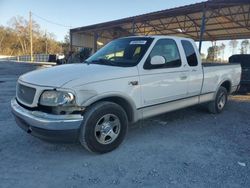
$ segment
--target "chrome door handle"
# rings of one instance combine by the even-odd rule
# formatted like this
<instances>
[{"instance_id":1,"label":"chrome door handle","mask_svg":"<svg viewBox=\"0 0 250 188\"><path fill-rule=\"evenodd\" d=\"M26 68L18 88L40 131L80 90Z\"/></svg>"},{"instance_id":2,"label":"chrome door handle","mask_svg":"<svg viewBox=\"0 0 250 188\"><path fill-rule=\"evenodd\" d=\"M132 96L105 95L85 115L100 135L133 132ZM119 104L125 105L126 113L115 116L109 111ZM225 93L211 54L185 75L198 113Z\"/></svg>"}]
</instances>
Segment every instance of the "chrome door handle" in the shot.
<instances>
[{"instance_id":1,"label":"chrome door handle","mask_svg":"<svg viewBox=\"0 0 250 188\"><path fill-rule=\"evenodd\" d=\"M192 69L192 72L196 72L197 70L196 69Z\"/></svg>"}]
</instances>

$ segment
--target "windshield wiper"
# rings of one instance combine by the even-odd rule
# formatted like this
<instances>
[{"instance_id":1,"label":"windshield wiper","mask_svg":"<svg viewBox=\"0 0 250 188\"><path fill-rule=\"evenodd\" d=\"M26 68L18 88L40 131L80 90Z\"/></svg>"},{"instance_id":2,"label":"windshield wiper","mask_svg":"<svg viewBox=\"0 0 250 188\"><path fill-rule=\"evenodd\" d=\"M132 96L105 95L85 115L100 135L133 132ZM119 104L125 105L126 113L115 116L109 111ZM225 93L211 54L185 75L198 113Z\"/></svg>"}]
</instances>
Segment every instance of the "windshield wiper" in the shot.
<instances>
[{"instance_id":1,"label":"windshield wiper","mask_svg":"<svg viewBox=\"0 0 250 188\"><path fill-rule=\"evenodd\" d=\"M82 62L85 63L88 65L90 64L90 62L86 60Z\"/></svg>"},{"instance_id":2,"label":"windshield wiper","mask_svg":"<svg viewBox=\"0 0 250 188\"><path fill-rule=\"evenodd\" d=\"M116 65L116 63L110 60L102 58L94 60L93 60L89 63L98 63L105 64Z\"/></svg>"}]
</instances>

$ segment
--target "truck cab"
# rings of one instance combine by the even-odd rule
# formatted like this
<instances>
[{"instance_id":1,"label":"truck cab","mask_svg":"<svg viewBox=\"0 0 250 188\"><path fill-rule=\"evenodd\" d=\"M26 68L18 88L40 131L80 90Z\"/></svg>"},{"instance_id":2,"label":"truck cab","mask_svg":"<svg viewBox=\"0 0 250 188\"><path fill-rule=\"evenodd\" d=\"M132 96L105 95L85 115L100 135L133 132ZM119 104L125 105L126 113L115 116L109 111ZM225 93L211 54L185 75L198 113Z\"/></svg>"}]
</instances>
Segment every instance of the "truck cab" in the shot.
<instances>
[{"instance_id":1,"label":"truck cab","mask_svg":"<svg viewBox=\"0 0 250 188\"><path fill-rule=\"evenodd\" d=\"M142 105L145 107L157 104L164 103L171 101L182 100L188 99L189 97L196 96L200 94L201 87L203 80L203 73L202 68L201 61L200 57L195 54L198 54L197 48L194 48L195 44L192 40L184 38L180 40L168 37L169 38L160 38L154 42L152 49L146 56L145 63L139 65L139 72L141 84L142 94ZM154 59L158 56L162 56L162 65L158 59ZM155 114L149 113L149 114L145 111L143 116L151 116ZM198 103L198 97L191 103ZM172 107L169 105L170 109Z\"/></svg>"}]
</instances>

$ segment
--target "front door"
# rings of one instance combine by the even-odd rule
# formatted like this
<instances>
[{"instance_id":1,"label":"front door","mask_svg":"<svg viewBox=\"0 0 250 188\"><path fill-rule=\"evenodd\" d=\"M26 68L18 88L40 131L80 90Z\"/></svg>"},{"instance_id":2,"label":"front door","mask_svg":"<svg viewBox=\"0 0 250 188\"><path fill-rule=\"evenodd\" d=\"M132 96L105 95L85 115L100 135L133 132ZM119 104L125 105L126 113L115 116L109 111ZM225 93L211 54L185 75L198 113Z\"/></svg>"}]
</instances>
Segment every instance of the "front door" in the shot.
<instances>
[{"instance_id":1,"label":"front door","mask_svg":"<svg viewBox=\"0 0 250 188\"><path fill-rule=\"evenodd\" d=\"M161 104L180 99L187 97L187 88L189 72L188 67L187 68L183 65L176 41L172 39L159 39L155 44L146 61L143 67L139 68L140 74L140 82L142 94L142 107L146 107L154 105ZM152 65L150 62L151 58L156 55L163 56L166 62L162 65Z\"/></svg>"}]
</instances>

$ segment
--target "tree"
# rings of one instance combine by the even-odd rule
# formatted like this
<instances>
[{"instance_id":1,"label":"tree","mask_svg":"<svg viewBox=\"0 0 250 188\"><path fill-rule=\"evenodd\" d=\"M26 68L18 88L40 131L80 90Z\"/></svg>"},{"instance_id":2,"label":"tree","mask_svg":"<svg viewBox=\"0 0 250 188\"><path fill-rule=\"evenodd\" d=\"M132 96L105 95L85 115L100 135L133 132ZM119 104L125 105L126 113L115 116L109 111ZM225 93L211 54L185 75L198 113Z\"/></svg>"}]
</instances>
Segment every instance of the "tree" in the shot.
<instances>
[{"instance_id":1,"label":"tree","mask_svg":"<svg viewBox=\"0 0 250 188\"><path fill-rule=\"evenodd\" d=\"M19 45L16 43L17 39L16 41L16 36L14 32L9 28L0 27L0 52L1 54L10 55L14 53L18 53L17 46Z\"/></svg>"},{"instance_id":2,"label":"tree","mask_svg":"<svg viewBox=\"0 0 250 188\"><path fill-rule=\"evenodd\" d=\"M220 47L218 46L212 46L208 48L207 53L208 51L207 60L210 61L217 61L219 55Z\"/></svg>"},{"instance_id":3,"label":"tree","mask_svg":"<svg viewBox=\"0 0 250 188\"><path fill-rule=\"evenodd\" d=\"M61 45L62 45L63 51L64 54L68 54L70 51L70 40L69 33L68 33L64 36L64 40Z\"/></svg>"},{"instance_id":4,"label":"tree","mask_svg":"<svg viewBox=\"0 0 250 188\"><path fill-rule=\"evenodd\" d=\"M6 36L6 34L3 27L0 27L0 48L1 50L2 43L4 39Z\"/></svg>"},{"instance_id":5,"label":"tree","mask_svg":"<svg viewBox=\"0 0 250 188\"><path fill-rule=\"evenodd\" d=\"M13 17L8 23L8 27L5 27L1 26L0 29L0 54L7 55L29 55L30 53L30 49L29 26L29 22L25 19L23 17L17 16L18 17ZM45 53L46 51L46 43L47 41L49 47L47 51L51 54L62 53L61 44L55 40L55 36L53 33L49 33L45 36L38 23L36 23L34 19L32 24L33 30L33 50L34 54Z\"/></svg>"},{"instance_id":6,"label":"tree","mask_svg":"<svg viewBox=\"0 0 250 188\"><path fill-rule=\"evenodd\" d=\"M9 22L8 24L14 33L15 33L17 41L17 47L21 47L21 53L24 54L28 54L29 50L29 45L30 47L29 40L29 22L22 17L18 16L17 17L13 17ZM37 24L36 25L35 21L33 25L36 26ZM35 31L35 26L33 30Z\"/></svg>"},{"instance_id":7,"label":"tree","mask_svg":"<svg viewBox=\"0 0 250 188\"><path fill-rule=\"evenodd\" d=\"M235 54L237 46L238 46L238 41L236 40L230 40L229 42L229 46L230 46L232 51L232 55Z\"/></svg>"},{"instance_id":8,"label":"tree","mask_svg":"<svg viewBox=\"0 0 250 188\"><path fill-rule=\"evenodd\" d=\"M246 39L242 41L241 44L240 53L243 54L247 54L248 50L250 43L249 45L249 40Z\"/></svg>"}]
</instances>

